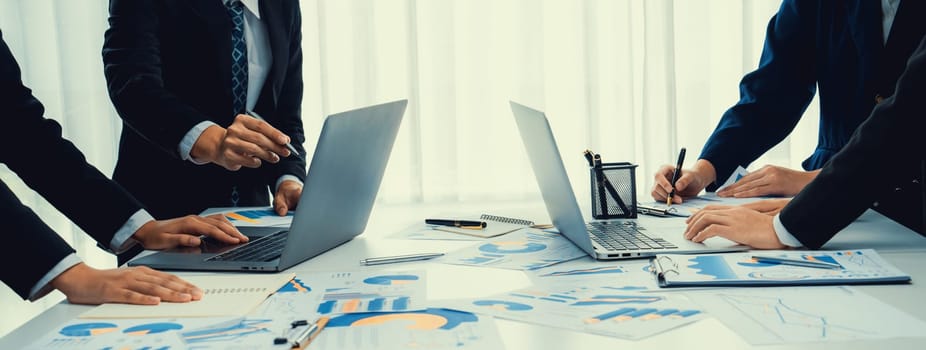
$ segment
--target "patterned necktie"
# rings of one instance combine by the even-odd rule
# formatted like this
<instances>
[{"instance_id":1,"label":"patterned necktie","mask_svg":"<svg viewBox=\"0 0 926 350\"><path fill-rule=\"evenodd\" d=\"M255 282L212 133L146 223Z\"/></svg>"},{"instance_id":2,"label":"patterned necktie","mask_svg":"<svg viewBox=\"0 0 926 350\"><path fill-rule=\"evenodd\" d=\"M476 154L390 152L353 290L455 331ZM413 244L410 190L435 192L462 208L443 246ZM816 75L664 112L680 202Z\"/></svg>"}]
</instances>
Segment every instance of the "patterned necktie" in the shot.
<instances>
[{"instance_id":1,"label":"patterned necktie","mask_svg":"<svg viewBox=\"0 0 926 350\"><path fill-rule=\"evenodd\" d=\"M233 116L245 113L247 97L248 77L248 67L247 50L244 33L244 6L239 0L232 0L226 4L232 25L231 38L231 44L232 50L231 54L232 62L231 68L232 76L232 83L231 88L233 104ZM232 207L237 207L240 197L236 186L232 186L230 201Z\"/></svg>"},{"instance_id":2,"label":"patterned necktie","mask_svg":"<svg viewBox=\"0 0 926 350\"><path fill-rule=\"evenodd\" d=\"M232 1L227 4L228 12L231 18L232 26L231 38L232 56L232 81L233 115L241 114L245 112L247 99L248 77L248 65L247 50L244 32L244 5L239 1Z\"/></svg>"}]
</instances>

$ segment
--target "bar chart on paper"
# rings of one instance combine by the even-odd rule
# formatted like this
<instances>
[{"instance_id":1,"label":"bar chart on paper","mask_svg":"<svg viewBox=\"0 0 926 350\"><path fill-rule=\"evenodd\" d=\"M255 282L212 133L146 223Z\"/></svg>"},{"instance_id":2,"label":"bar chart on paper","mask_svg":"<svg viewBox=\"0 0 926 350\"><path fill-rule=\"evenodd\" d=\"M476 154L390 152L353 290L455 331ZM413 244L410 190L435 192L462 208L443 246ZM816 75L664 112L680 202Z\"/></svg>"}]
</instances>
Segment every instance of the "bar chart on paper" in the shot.
<instances>
[{"instance_id":1,"label":"bar chart on paper","mask_svg":"<svg viewBox=\"0 0 926 350\"><path fill-rule=\"evenodd\" d=\"M386 273L381 271L369 270L371 271L354 271L319 273L312 274L309 279L318 283L322 291L321 297L315 311L321 315L348 313L381 312L413 311L424 309L423 303L426 296L425 271L403 271Z\"/></svg>"},{"instance_id":2,"label":"bar chart on paper","mask_svg":"<svg viewBox=\"0 0 926 350\"><path fill-rule=\"evenodd\" d=\"M290 212L285 216L279 216L271 207L248 207L244 208L225 208L229 210L220 210L219 212L229 220L233 225L241 227L260 226L289 227L294 216L294 212ZM208 213L209 211L204 212L204 214Z\"/></svg>"}]
</instances>

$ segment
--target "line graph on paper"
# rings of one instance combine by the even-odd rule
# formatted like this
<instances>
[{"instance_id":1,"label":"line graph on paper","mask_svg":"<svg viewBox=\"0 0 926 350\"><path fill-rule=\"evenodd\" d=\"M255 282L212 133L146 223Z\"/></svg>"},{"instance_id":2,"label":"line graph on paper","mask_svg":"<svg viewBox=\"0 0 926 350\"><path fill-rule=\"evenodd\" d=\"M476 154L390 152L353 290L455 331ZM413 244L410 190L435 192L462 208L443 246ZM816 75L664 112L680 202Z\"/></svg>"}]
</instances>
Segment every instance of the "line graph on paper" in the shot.
<instances>
[{"instance_id":1,"label":"line graph on paper","mask_svg":"<svg viewBox=\"0 0 926 350\"><path fill-rule=\"evenodd\" d=\"M922 336L922 330L926 328L926 323L878 299L847 286L828 286L821 287L740 289L728 292L697 292L689 294L690 299L702 307L751 344L756 345L829 341L843 341Z\"/></svg>"},{"instance_id":2,"label":"line graph on paper","mask_svg":"<svg viewBox=\"0 0 926 350\"><path fill-rule=\"evenodd\" d=\"M780 298L722 294L719 296L726 302L761 325L767 330L782 339L793 337L824 340L835 339L857 339L859 335L871 334L871 331L864 329L841 324L829 318L823 312L807 310L799 306L792 305Z\"/></svg>"}]
</instances>

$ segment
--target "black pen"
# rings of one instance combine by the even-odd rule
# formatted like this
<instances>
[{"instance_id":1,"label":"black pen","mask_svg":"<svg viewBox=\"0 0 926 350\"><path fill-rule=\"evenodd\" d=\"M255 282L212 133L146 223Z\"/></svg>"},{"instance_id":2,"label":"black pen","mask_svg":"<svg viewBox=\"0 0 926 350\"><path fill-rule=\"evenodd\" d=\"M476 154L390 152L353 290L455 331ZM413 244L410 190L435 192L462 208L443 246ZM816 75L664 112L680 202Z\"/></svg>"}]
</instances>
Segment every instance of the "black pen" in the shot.
<instances>
[{"instance_id":1,"label":"black pen","mask_svg":"<svg viewBox=\"0 0 926 350\"><path fill-rule=\"evenodd\" d=\"M426 224L434 225L451 226L467 229L471 229L480 230L487 227L487 223L483 221L465 220L443 219L425 219Z\"/></svg>"},{"instance_id":2,"label":"black pen","mask_svg":"<svg viewBox=\"0 0 926 350\"><path fill-rule=\"evenodd\" d=\"M673 173L672 180L671 179L672 191L668 194L666 205L670 207L675 191L675 185L680 176L681 176L683 164L686 152L686 148L681 148L679 156L677 161L677 165Z\"/></svg>"},{"instance_id":3,"label":"black pen","mask_svg":"<svg viewBox=\"0 0 926 350\"><path fill-rule=\"evenodd\" d=\"M290 150L291 154L295 155L296 156L301 156L299 152L296 149L291 143L286 143L285 146ZM247 114L256 119L267 122L266 121L266 120L260 116L260 115L253 111L248 111Z\"/></svg>"},{"instance_id":4,"label":"black pen","mask_svg":"<svg viewBox=\"0 0 926 350\"><path fill-rule=\"evenodd\" d=\"M363 265L377 265L384 264L405 262L425 260L436 258L445 255L444 253L422 253L420 254L414 254L395 256L383 257L379 257L363 259L359 262Z\"/></svg>"}]
</instances>

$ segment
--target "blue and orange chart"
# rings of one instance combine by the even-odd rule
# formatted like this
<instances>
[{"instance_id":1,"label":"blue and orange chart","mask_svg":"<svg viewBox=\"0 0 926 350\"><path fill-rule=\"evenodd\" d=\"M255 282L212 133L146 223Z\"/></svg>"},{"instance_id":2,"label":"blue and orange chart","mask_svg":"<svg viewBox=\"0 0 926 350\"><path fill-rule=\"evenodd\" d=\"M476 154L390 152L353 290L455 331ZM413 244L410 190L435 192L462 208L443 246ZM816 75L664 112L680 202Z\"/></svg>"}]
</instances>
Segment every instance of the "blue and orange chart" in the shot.
<instances>
[{"instance_id":1,"label":"blue and orange chart","mask_svg":"<svg viewBox=\"0 0 926 350\"><path fill-rule=\"evenodd\" d=\"M703 311L680 296L667 296L644 293L616 293L613 288L597 286L575 286L569 289L556 290L533 287L483 298L446 301L438 304L446 308L462 310L528 323L537 324L627 339L638 339L665 331L703 318Z\"/></svg>"},{"instance_id":2,"label":"blue and orange chart","mask_svg":"<svg viewBox=\"0 0 926 350\"><path fill-rule=\"evenodd\" d=\"M311 287L298 278L293 278L295 279L291 280L277 291L276 293L307 293L312 291Z\"/></svg>"},{"instance_id":3,"label":"blue and orange chart","mask_svg":"<svg viewBox=\"0 0 926 350\"><path fill-rule=\"evenodd\" d=\"M390 273L385 273L374 271L353 271L355 272L321 273L311 276L313 281L319 281L319 285L323 287L323 293L315 311L322 315L349 313L384 312L399 312L416 311L424 309L423 303L426 297L425 271L410 271Z\"/></svg>"},{"instance_id":4,"label":"blue and orange chart","mask_svg":"<svg viewBox=\"0 0 926 350\"><path fill-rule=\"evenodd\" d=\"M31 347L35 348L54 349L58 348L67 349L148 349L152 350L183 349L183 343L176 334L185 328L187 323L196 324L209 321L179 321L175 319L156 319L146 320L142 319L132 320L124 320L110 320L90 322L77 322L65 325L36 340Z\"/></svg>"},{"instance_id":5,"label":"blue and orange chart","mask_svg":"<svg viewBox=\"0 0 926 350\"><path fill-rule=\"evenodd\" d=\"M376 349L444 349L466 347L494 349L503 347L502 343L493 320L467 312L437 308L428 308L420 311L381 313L360 313L346 314L332 317L323 333L312 344L313 349L342 349L353 348Z\"/></svg>"},{"instance_id":6,"label":"blue and orange chart","mask_svg":"<svg viewBox=\"0 0 926 350\"><path fill-rule=\"evenodd\" d=\"M492 267L521 270L533 270L586 256L583 252L561 235L533 229L526 229L512 232L502 236L448 254L439 261L451 264Z\"/></svg>"},{"instance_id":7,"label":"blue and orange chart","mask_svg":"<svg viewBox=\"0 0 926 350\"><path fill-rule=\"evenodd\" d=\"M220 212L234 225L243 227L250 226L265 226L288 227L291 223L295 213L291 211L285 216L279 216L271 207L249 207Z\"/></svg>"}]
</instances>

